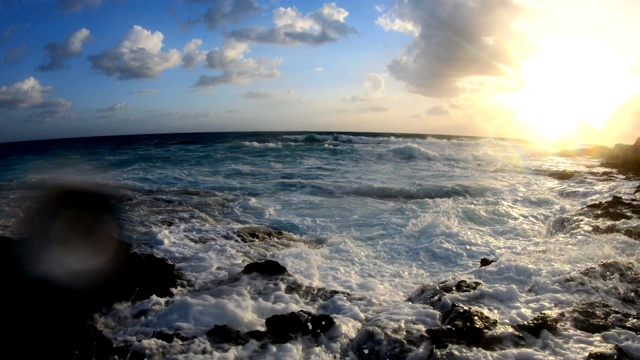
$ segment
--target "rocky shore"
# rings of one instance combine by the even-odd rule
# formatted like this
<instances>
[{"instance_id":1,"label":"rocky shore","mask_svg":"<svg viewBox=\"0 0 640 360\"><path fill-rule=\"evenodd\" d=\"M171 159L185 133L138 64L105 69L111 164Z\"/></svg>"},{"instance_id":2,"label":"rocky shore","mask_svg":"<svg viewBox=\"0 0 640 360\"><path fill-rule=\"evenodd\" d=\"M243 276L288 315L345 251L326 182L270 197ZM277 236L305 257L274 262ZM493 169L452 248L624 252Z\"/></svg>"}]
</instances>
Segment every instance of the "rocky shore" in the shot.
<instances>
[{"instance_id":1,"label":"rocky shore","mask_svg":"<svg viewBox=\"0 0 640 360\"><path fill-rule=\"evenodd\" d=\"M296 341L314 346L337 343L338 358L377 359L443 359L456 357L447 351L454 347L499 351L507 349L525 349L543 341L553 341L569 331L588 334L625 333L640 334L640 263L612 259L559 277L556 286L595 293L594 298L541 311L519 322L506 325L484 301L492 288L472 277L459 276L407 290L406 300L397 306L412 315L400 327L383 320L394 317L394 307L383 308L376 314L359 319L360 329L347 337L342 331L340 321L333 310L347 299L351 305L371 300L361 295L302 284L285 266L269 258L246 262L241 271L229 274L225 280L198 287L170 261L120 240L116 235L119 203L126 200L96 189L74 188L53 188L24 216L25 227L35 228L16 238L0 237L0 262L6 294L4 302L9 313L3 327L10 332L3 342L27 357L79 359L154 359L179 355L181 349L200 347L219 350L250 344L256 349ZM157 341L167 345L165 354L148 354L136 346L136 339L115 342L105 335L95 316L109 319L118 303L140 304L133 313L117 314L122 322L143 318L154 311L154 298L171 299L183 292L214 296L219 289L240 289L257 298L270 296L276 291L299 298L296 312L288 308L278 314L265 316L263 325L253 329L240 329L228 324L216 325L201 334L169 328L156 329L144 340ZM640 200L636 197L614 196L609 200L592 203L576 210L573 216L553 224L551 231L560 232L571 226L586 226L595 235L618 234L640 242ZM592 156L601 159L601 165L633 180L640 178L640 138L633 144L561 152L561 156ZM237 227L225 240L251 244L282 246L299 240L290 233L256 226ZM575 355L583 359L633 359L640 351L622 337L617 340L610 335L601 350ZM48 275L69 256L97 258L102 265ZM478 268L500 267L500 259L478 259ZM103 238L109 246L86 244L87 234ZM548 175L562 181L570 179L577 174L553 173ZM58 232L61 222L75 232ZM49 258L52 248L61 258ZM45 268L34 266L34 259ZM39 346L32 346L35 337ZM104 258L105 248L110 256Z\"/></svg>"}]
</instances>

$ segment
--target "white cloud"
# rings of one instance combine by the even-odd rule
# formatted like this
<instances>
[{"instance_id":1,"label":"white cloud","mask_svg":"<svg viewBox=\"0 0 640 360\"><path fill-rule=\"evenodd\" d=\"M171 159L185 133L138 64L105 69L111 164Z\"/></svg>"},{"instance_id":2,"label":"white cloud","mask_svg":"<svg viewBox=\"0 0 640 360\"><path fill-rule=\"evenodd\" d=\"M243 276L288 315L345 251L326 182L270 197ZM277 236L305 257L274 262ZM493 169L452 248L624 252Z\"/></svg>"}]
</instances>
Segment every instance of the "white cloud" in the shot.
<instances>
[{"instance_id":1,"label":"white cloud","mask_svg":"<svg viewBox=\"0 0 640 360\"><path fill-rule=\"evenodd\" d=\"M314 71L319 72L321 72L325 70L325 68L323 67L318 67L314 68Z\"/></svg>"},{"instance_id":2,"label":"white cloud","mask_svg":"<svg viewBox=\"0 0 640 360\"><path fill-rule=\"evenodd\" d=\"M30 77L20 82L17 82L9 86L4 86L0 87L0 108L13 109L27 108L39 104L43 102L43 95L52 91L52 86L43 87L38 80L32 77Z\"/></svg>"},{"instance_id":3,"label":"white cloud","mask_svg":"<svg viewBox=\"0 0 640 360\"><path fill-rule=\"evenodd\" d=\"M383 75L378 73L371 73L367 75L364 81L364 86L375 94L379 94L383 92L385 88L385 80Z\"/></svg>"},{"instance_id":4,"label":"white cloud","mask_svg":"<svg viewBox=\"0 0 640 360\"><path fill-rule=\"evenodd\" d=\"M54 89L50 86L42 86L37 79L30 77L22 81L17 82L9 86L0 86L0 109L8 109L12 110L21 109L30 109L36 111L29 115L30 118L48 121L53 118L62 115L71 107L72 103L63 99L44 99L45 94L49 93Z\"/></svg>"},{"instance_id":5,"label":"white cloud","mask_svg":"<svg viewBox=\"0 0 640 360\"><path fill-rule=\"evenodd\" d=\"M427 109L425 113L432 116L445 116L450 114L450 112L447 108L442 105L435 105Z\"/></svg>"},{"instance_id":6,"label":"white cloud","mask_svg":"<svg viewBox=\"0 0 640 360\"><path fill-rule=\"evenodd\" d=\"M73 57L79 57L82 52L82 46L93 39L89 30L83 28L66 37L68 38L62 43L54 42L47 44L44 48L45 62L37 68L42 71L53 71L63 68L65 61Z\"/></svg>"},{"instance_id":7,"label":"white cloud","mask_svg":"<svg viewBox=\"0 0 640 360\"><path fill-rule=\"evenodd\" d=\"M242 94L243 97L249 99L271 99L276 98L280 96L280 93L274 92L270 92L260 89L258 90L254 90L248 91Z\"/></svg>"},{"instance_id":8,"label":"white cloud","mask_svg":"<svg viewBox=\"0 0 640 360\"><path fill-rule=\"evenodd\" d=\"M230 37L239 41L246 42L296 46L304 44L317 45L337 41L351 33L356 33L355 29L345 24L345 20L349 13L344 9L339 7L334 3L325 3L322 7L313 12L303 16L296 7L285 8L277 8L274 12L273 20L276 27L266 29L262 28L250 28L234 30L229 33Z\"/></svg>"},{"instance_id":9,"label":"white cloud","mask_svg":"<svg viewBox=\"0 0 640 360\"><path fill-rule=\"evenodd\" d=\"M156 77L164 70L181 65L182 61L180 52L176 49L172 49L167 52L162 52L164 35L157 31L153 33L137 25L135 25L127 34L124 41L114 48L105 51L97 55L87 57L91 63L93 68L101 71L108 76L115 76L121 80L152 78Z\"/></svg>"},{"instance_id":10,"label":"white cloud","mask_svg":"<svg viewBox=\"0 0 640 360\"><path fill-rule=\"evenodd\" d=\"M491 76L498 77L508 75L511 70L517 70L534 48L525 35L511 24L526 14L526 7L511 0L472 1L452 0L408 0L396 2L392 10L378 19L378 24L386 29L406 32L411 31L416 34L412 43L405 48L404 52L388 65L389 72L397 79L406 83L410 90L426 96L437 97L454 97L459 95L465 90L457 84L466 77L481 76Z\"/></svg>"},{"instance_id":11,"label":"white cloud","mask_svg":"<svg viewBox=\"0 0 640 360\"><path fill-rule=\"evenodd\" d=\"M255 79L261 79L276 78L282 75L278 72L277 67L283 61L279 59L258 58L258 59L245 58L244 55L248 50L248 43L231 40L227 40L223 45L222 49L215 49L207 53L205 63L205 67L213 69L222 70L222 74L212 76L206 75L202 75L198 80L194 86L199 87L209 87L221 84L247 84L251 82Z\"/></svg>"},{"instance_id":12,"label":"white cloud","mask_svg":"<svg viewBox=\"0 0 640 360\"><path fill-rule=\"evenodd\" d=\"M82 10L85 6L94 7L99 6L102 2L102 0L59 0L58 5L59 9L64 12L71 12L78 11Z\"/></svg>"},{"instance_id":13,"label":"white cloud","mask_svg":"<svg viewBox=\"0 0 640 360\"><path fill-rule=\"evenodd\" d=\"M109 113L115 113L131 109L131 105L125 102L119 102L117 103L112 105L108 107L98 109L98 112Z\"/></svg>"},{"instance_id":14,"label":"white cloud","mask_svg":"<svg viewBox=\"0 0 640 360\"><path fill-rule=\"evenodd\" d=\"M199 48L202 44L202 39L192 39L188 44L184 46L183 51L182 62L183 62L182 66L189 69L193 68L197 64L205 60L206 56L206 51L200 51Z\"/></svg>"}]
</instances>

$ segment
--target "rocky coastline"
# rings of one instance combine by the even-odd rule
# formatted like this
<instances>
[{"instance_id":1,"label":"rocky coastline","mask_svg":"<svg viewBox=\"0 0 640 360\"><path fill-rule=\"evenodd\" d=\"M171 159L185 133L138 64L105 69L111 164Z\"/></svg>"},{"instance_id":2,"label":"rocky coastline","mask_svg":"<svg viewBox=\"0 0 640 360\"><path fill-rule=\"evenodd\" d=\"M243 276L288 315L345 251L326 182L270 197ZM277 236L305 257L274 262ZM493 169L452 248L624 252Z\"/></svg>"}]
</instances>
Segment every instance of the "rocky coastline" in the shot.
<instances>
[{"instance_id":1,"label":"rocky coastline","mask_svg":"<svg viewBox=\"0 0 640 360\"><path fill-rule=\"evenodd\" d=\"M90 213L97 225L105 218L118 218L117 202L122 200L97 190L56 188L46 196L46 200L25 216L26 221L40 225L41 232L29 232L19 238L0 237L0 260L7 296L9 315L5 327L10 333L4 343L23 349L28 357L43 357L77 359L156 359L137 349L133 344L114 344L94 323L95 314L106 314L119 302L139 303L153 297L171 298L177 293L202 291L169 261L116 239L111 254L108 273L100 275L100 281L79 286L44 277L30 269L29 259L41 250L43 233L51 233L53 225L41 221L53 217L51 211L60 212L61 208L71 208L77 213ZM455 278L409 290L405 305L422 308L429 314L423 322L399 327L389 327L379 320L385 316L384 312L362 320L363 326L343 348L340 358L374 359L448 358L446 350L453 345L490 351L524 348L542 338L552 338L569 329L595 334L616 330L640 334L640 264L629 261L611 260L566 275L558 282L577 288L589 288L616 300L612 303L600 300L586 301L543 311L520 323L509 325L502 324L481 301L486 284L471 278ZM216 325L202 334L190 334L168 329L156 330L150 337L166 343L180 343L185 346L203 340L213 349L224 349L256 342L256 347L298 341L319 344L335 338L340 324L325 309L333 302L358 296L346 292L303 285L281 264L270 258L245 264L241 272L231 275L223 282L211 284L207 291L220 287L241 286L246 279L262 285L255 288L280 286L286 294L296 294L308 310L289 311L267 317L263 328L244 332L227 325ZM590 226L595 235L620 234L640 242L640 231L634 226L640 222L640 185L632 198L614 197L610 200L589 204L575 213L583 219L598 221ZM559 156L590 156L601 159L601 166L612 169L631 180L640 179L640 138L632 145L617 145L612 148L599 147L561 152ZM259 227L242 227L229 237L229 241L284 243L297 240L293 234ZM627 343L613 341L610 347L577 356L586 359L630 359L633 351ZM479 267L497 266L499 260L479 258ZM36 347L30 345L34 330L42 343ZM571 178L568 174L548 174L561 181ZM572 226L571 221L562 221L554 231L562 231L562 227ZM593 279L613 286L592 287ZM133 316L145 316L143 311Z\"/></svg>"}]
</instances>

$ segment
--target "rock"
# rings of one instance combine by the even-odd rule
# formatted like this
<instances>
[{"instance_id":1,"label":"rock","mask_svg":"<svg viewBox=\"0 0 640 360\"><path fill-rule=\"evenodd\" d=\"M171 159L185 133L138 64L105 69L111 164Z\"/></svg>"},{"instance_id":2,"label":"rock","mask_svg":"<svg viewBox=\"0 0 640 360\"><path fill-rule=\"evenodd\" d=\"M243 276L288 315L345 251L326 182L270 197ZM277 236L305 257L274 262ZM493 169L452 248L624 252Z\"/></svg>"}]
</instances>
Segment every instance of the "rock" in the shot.
<instances>
[{"instance_id":1,"label":"rock","mask_svg":"<svg viewBox=\"0 0 640 360\"><path fill-rule=\"evenodd\" d=\"M594 289L616 298L623 303L635 306L640 305L640 265L634 262L626 261L611 260L602 262L595 266L587 268L577 273L569 275L566 282L573 282L583 286L587 286Z\"/></svg>"},{"instance_id":2,"label":"rock","mask_svg":"<svg viewBox=\"0 0 640 360\"><path fill-rule=\"evenodd\" d=\"M570 312L572 325L578 330L593 334L602 333L616 328L620 328L640 334L640 318L638 314L635 315L621 311L606 303L601 301L591 301L574 305Z\"/></svg>"},{"instance_id":3,"label":"rock","mask_svg":"<svg viewBox=\"0 0 640 360\"><path fill-rule=\"evenodd\" d=\"M335 324L334 319L328 315L315 315L306 311L301 310L296 312L291 312L286 314L274 315L266 319L265 323L268 334L274 343L283 343L289 341L298 336L311 335L309 334L317 335L325 333L331 329Z\"/></svg>"},{"instance_id":4,"label":"rock","mask_svg":"<svg viewBox=\"0 0 640 360\"><path fill-rule=\"evenodd\" d=\"M492 260L487 258L482 258L480 262L480 267L485 267L490 265L495 262L496 262L496 260Z\"/></svg>"},{"instance_id":5,"label":"rock","mask_svg":"<svg viewBox=\"0 0 640 360\"><path fill-rule=\"evenodd\" d=\"M407 359L410 354L418 349L426 340L426 335L416 338L411 338L405 339L375 326L366 326L358 332L356 336L352 341L350 347L350 352L354 354L358 359L365 360L390 359L394 360Z\"/></svg>"},{"instance_id":6,"label":"rock","mask_svg":"<svg viewBox=\"0 0 640 360\"><path fill-rule=\"evenodd\" d=\"M628 355L627 355L625 351L620 346L615 344L612 351L594 352L590 352L587 357L587 360L630 360L635 359Z\"/></svg>"},{"instance_id":7,"label":"rock","mask_svg":"<svg viewBox=\"0 0 640 360\"><path fill-rule=\"evenodd\" d=\"M234 228L233 235L242 242L248 243L253 242L259 242L279 240L284 240L292 242L301 241L293 235L289 233L283 231L275 230L269 228L257 226L248 226L235 229Z\"/></svg>"},{"instance_id":8,"label":"rock","mask_svg":"<svg viewBox=\"0 0 640 360\"><path fill-rule=\"evenodd\" d=\"M468 307L457 304L453 304L450 310L443 314L443 325L439 327L427 329L427 335L437 350L446 348L451 344L460 344L473 347L477 347L481 345L488 331L494 329L497 325L497 321L482 312L481 310Z\"/></svg>"},{"instance_id":9,"label":"rock","mask_svg":"<svg viewBox=\"0 0 640 360\"><path fill-rule=\"evenodd\" d=\"M3 275L3 304L13 312L6 318L4 325L11 330L5 340L17 347L31 349L30 358L110 358L124 351L118 348L90 323L95 313L101 312L118 302L143 300L154 294L161 297L173 297L172 289L189 283L172 263L152 255L133 252L131 245L120 240L119 233L119 209L111 194L88 187L56 186L47 189L19 221L19 230L25 237L18 240L0 238L0 270ZM31 339L23 335L32 332L33 323L54 327L36 347L31 346ZM44 300L36 304L36 299Z\"/></svg>"},{"instance_id":10,"label":"rock","mask_svg":"<svg viewBox=\"0 0 640 360\"><path fill-rule=\"evenodd\" d=\"M246 334L244 334L238 330L233 329L227 325L215 325L213 328L206 332L206 334L209 339L209 341L215 344L220 344L245 345L252 338Z\"/></svg>"},{"instance_id":11,"label":"rock","mask_svg":"<svg viewBox=\"0 0 640 360\"><path fill-rule=\"evenodd\" d=\"M455 281L456 280L443 281L436 285L428 285L422 286L415 290L406 300L413 303L417 303L429 305L436 308L445 295L452 293L466 293L476 291L478 287L483 286L482 282L463 280Z\"/></svg>"},{"instance_id":12,"label":"rock","mask_svg":"<svg viewBox=\"0 0 640 360\"><path fill-rule=\"evenodd\" d=\"M558 331L558 325L564 318L564 314L553 315L547 312L543 311L539 315L524 323L515 325L515 329L521 331L526 332L538 338L544 329L545 330L554 335L556 335Z\"/></svg>"},{"instance_id":13,"label":"rock","mask_svg":"<svg viewBox=\"0 0 640 360\"><path fill-rule=\"evenodd\" d=\"M242 273L245 274L257 273L262 275L271 276L285 275L289 274L286 268L276 261L272 260L267 260L260 262L254 262L247 265L243 268Z\"/></svg>"}]
</instances>

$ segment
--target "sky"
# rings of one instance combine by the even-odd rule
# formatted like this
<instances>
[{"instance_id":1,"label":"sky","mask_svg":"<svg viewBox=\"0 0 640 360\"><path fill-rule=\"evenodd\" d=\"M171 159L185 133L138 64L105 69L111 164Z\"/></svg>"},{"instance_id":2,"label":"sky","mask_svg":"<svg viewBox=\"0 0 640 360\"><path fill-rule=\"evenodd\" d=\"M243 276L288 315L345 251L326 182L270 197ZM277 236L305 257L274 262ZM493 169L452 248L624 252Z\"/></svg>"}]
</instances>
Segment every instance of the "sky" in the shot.
<instances>
[{"instance_id":1,"label":"sky","mask_svg":"<svg viewBox=\"0 0 640 360\"><path fill-rule=\"evenodd\" d=\"M11 0L0 2L0 142L55 138L153 133L226 131L361 131L507 137L524 139L541 143L598 144L633 143L640 134L640 6L639 0L356 0L343 1L223 0Z\"/></svg>"}]
</instances>

